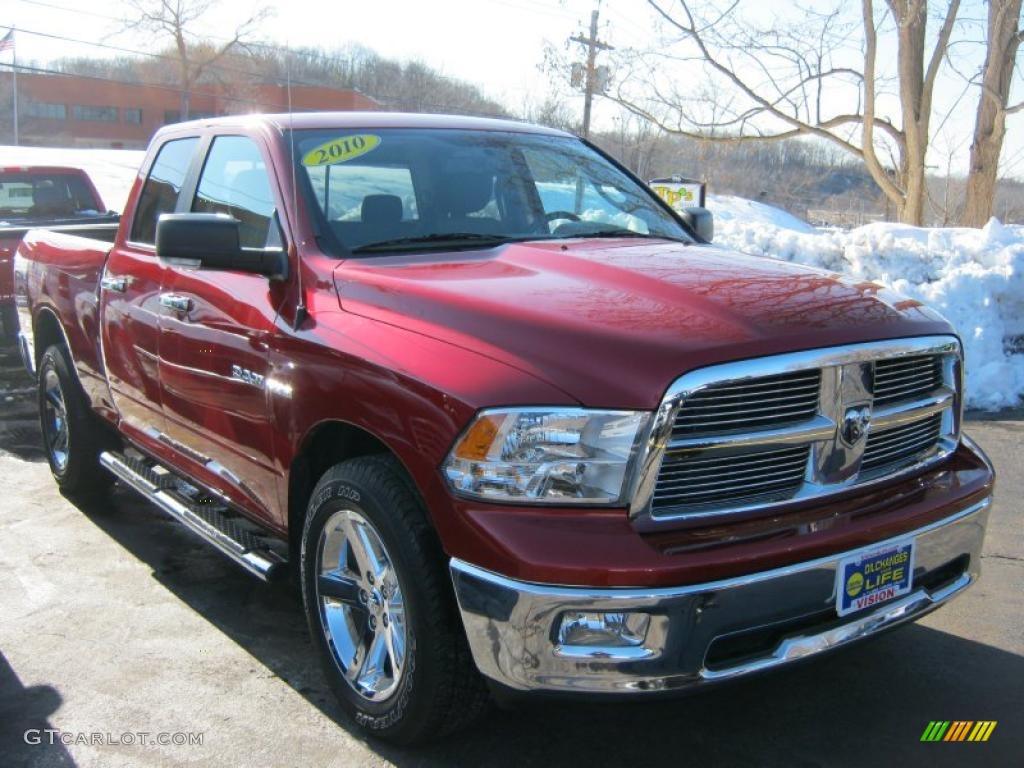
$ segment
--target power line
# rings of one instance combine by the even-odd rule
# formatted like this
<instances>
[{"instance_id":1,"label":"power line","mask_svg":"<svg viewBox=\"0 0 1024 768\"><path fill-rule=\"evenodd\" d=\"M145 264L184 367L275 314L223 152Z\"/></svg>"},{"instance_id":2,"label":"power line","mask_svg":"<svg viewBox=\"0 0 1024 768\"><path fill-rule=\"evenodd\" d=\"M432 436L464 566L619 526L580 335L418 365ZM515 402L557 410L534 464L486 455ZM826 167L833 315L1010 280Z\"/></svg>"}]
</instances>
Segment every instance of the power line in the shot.
<instances>
[{"instance_id":1,"label":"power line","mask_svg":"<svg viewBox=\"0 0 1024 768\"><path fill-rule=\"evenodd\" d=\"M181 94L184 90L170 85L123 80L93 75L83 75L47 68L19 64L16 68L20 71L53 76L79 78L98 82L132 86ZM192 96L207 96L225 101L247 104L252 104L255 99L229 96L219 92L203 91L191 91ZM450 111L458 105L423 102L418 105L420 109L444 111ZM473 114L507 119L507 115L492 111L475 110ZM287 103L274 101L263 102L261 97L260 101L266 105L287 112ZM10 69L11 64L2 64L0 66ZM387 107L387 103L381 103L381 106Z\"/></svg>"},{"instance_id":2,"label":"power line","mask_svg":"<svg viewBox=\"0 0 1024 768\"><path fill-rule=\"evenodd\" d=\"M16 68L21 72L26 72L56 76L91 80L103 83L109 83L172 92L178 94L185 93L184 89L175 87L170 85L124 80L94 75L88 75L72 73L49 68L18 64ZM195 96L207 96L224 100L242 103L252 103L253 99L240 97L234 97L210 91L198 91L194 90L189 93ZM1 65L8 69L15 69L10 63ZM279 106L283 107L286 105L271 102L271 106Z\"/></svg>"},{"instance_id":3,"label":"power line","mask_svg":"<svg viewBox=\"0 0 1024 768\"><path fill-rule=\"evenodd\" d=\"M111 51L179 63L176 56L81 39L23 28L18 28L17 32L55 40L100 48ZM250 47L258 47L287 55L312 61L324 58L331 58L322 50L298 50L261 43L245 43ZM260 77L262 73L252 70L247 70L223 64L212 63L204 66L208 69L244 75L248 77ZM435 78L458 85L478 87L474 84L460 78L449 76L430 68L430 75ZM73 10L36 0L20 0L18 1L64 10ZM292 83L313 87L322 87L325 83L293 79ZM104 19L113 17L100 16ZM96 15L83 11L81 13ZM228 39L214 37L211 39Z\"/></svg>"},{"instance_id":4,"label":"power line","mask_svg":"<svg viewBox=\"0 0 1024 768\"><path fill-rule=\"evenodd\" d=\"M165 54L122 47L104 43L84 40L30 29L17 28L18 34L26 34L60 41L85 45L121 53L170 61L178 63L179 59L175 56ZM214 63L207 65L208 68L245 75L251 77L258 74L250 70L246 70L221 64ZM313 83L299 83L305 85L316 85Z\"/></svg>"}]
</instances>

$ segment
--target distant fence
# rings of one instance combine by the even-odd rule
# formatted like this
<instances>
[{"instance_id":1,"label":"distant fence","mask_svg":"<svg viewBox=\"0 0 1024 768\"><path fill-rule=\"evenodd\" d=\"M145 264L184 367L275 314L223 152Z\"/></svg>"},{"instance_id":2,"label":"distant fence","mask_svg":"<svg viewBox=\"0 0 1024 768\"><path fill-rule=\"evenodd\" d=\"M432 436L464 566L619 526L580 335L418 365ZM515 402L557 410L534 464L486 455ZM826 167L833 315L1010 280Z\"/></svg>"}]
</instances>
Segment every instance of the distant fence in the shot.
<instances>
[{"instance_id":1,"label":"distant fence","mask_svg":"<svg viewBox=\"0 0 1024 768\"><path fill-rule=\"evenodd\" d=\"M885 221L884 213L848 210L807 209L807 221L814 226L851 228L874 222Z\"/></svg>"}]
</instances>

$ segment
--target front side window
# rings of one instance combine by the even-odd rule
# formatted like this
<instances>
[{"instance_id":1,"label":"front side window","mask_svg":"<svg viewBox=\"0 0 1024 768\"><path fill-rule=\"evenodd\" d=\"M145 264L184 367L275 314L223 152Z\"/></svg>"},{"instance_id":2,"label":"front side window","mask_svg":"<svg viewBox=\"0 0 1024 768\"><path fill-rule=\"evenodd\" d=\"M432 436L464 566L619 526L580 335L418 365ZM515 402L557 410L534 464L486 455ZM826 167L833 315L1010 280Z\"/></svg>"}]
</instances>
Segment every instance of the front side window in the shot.
<instances>
[{"instance_id":1,"label":"front side window","mask_svg":"<svg viewBox=\"0 0 1024 768\"><path fill-rule=\"evenodd\" d=\"M131 232L131 240L138 243L151 244L155 243L156 226L160 214L175 212L179 196L198 142L198 138L192 137L169 141L161 147L140 195Z\"/></svg>"},{"instance_id":2,"label":"front side window","mask_svg":"<svg viewBox=\"0 0 1024 768\"><path fill-rule=\"evenodd\" d=\"M267 246L275 207L267 169L257 145L249 138L238 136L219 136L214 140L203 168L192 208L193 212L222 213L235 217L240 223L240 243L242 247L262 248Z\"/></svg>"},{"instance_id":3,"label":"front side window","mask_svg":"<svg viewBox=\"0 0 1024 768\"><path fill-rule=\"evenodd\" d=\"M656 237L693 242L685 228L646 188L577 138L495 130L388 129L296 131L295 144L300 175L318 212L325 246L338 254L483 245L500 242L581 237Z\"/></svg>"}]
</instances>

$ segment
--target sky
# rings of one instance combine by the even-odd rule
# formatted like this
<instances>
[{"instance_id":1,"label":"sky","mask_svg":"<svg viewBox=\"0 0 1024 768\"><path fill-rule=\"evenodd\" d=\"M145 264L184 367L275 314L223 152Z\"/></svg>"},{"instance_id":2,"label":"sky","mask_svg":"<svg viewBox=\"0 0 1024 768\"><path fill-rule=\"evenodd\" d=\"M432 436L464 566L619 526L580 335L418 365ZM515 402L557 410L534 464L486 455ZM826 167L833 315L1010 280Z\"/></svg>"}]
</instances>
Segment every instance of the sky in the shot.
<instances>
[{"instance_id":1,"label":"sky","mask_svg":"<svg viewBox=\"0 0 1024 768\"><path fill-rule=\"evenodd\" d=\"M259 38L274 44L333 48L357 43L402 61L418 60L449 76L472 82L516 114L528 103L539 104L552 89L548 76L539 70L546 45L553 45L568 55L576 55L576 45L566 52L565 41L585 28L597 0L317 0L268 0L274 14L259 28ZM152 41L132 34L115 34L122 7L116 0L102 4L77 0L4 0L0 25L16 24L18 62L43 64L63 56L101 56L114 54L96 46L45 37L39 33L142 50L153 50ZM656 21L644 0L601 0L600 37L620 49L647 46L656 38ZM965 174L976 100L969 95L940 127L941 116L934 119L933 151L929 161L937 172L943 172L952 157L952 171ZM256 5L250 0L219 0L203 21L204 31L220 35ZM1003 172L1024 179L1024 112L1009 118ZM963 89L963 81L947 69L936 88L937 111L944 113ZM763 19L784 19L794 9L791 0L762 0L752 5ZM598 99L593 120L597 129L611 128L620 108ZM963 14L981 16L981 0L965 0ZM560 90L574 108L582 113L582 99L566 88ZM810 6L824 6L819 0L807 0ZM8 54L0 54L0 61L9 61ZM970 56L967 66L978 65ZM1019 82L1015 91L1024 92Z\"/></svg>"}]
</instances>

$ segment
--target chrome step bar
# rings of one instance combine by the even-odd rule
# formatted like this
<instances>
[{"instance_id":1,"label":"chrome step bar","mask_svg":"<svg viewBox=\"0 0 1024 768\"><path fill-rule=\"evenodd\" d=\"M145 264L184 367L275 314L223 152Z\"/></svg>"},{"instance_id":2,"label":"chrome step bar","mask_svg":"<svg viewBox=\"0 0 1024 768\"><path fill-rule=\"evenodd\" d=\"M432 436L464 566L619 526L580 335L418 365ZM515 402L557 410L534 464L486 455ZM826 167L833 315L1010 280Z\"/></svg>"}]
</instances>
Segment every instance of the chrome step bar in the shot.
<instances>
[{"instance_id":1,"label":"chrome step bar","mask_svg":"<svg viewBox=\"0 0 1024 768\"><path fill-rule=\"evenodd\" d=\"M254 575L265 581L276 581L287 573L287 560L262 542L261 537L240 524L231 516L225 513L226 507L213 504L208 505L191 500L181 492L179 485L187 485L170 472L157 470L159 465L148 464L142 460L130 458L122 454L108 451L101 454L100 463L120 480L139 493Z\"/></svg>"}]
</instances>

